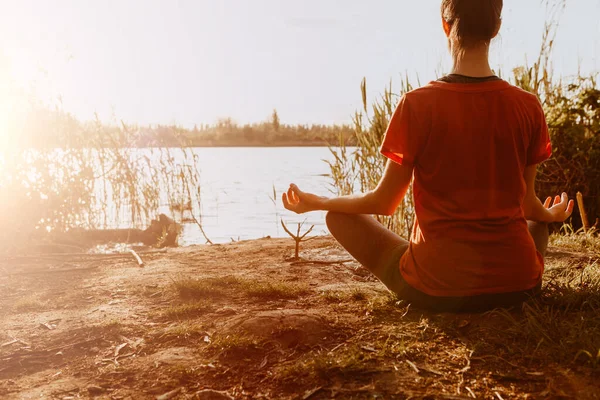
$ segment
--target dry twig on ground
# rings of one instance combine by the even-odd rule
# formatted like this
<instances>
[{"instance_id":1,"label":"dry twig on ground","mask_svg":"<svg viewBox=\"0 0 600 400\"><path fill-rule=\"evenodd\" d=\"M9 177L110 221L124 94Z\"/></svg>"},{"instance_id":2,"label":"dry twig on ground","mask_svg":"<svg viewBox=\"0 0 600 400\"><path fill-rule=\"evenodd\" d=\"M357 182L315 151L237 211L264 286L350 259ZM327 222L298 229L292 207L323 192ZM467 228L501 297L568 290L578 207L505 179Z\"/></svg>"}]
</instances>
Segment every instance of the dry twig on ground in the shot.
<instances>
[{"instance_id":1,"label":"dry twig on ground","mask_svg":"<svg viewBox=\"0 0 600 400\"><path fill-rule=\"evenodd\" d=\"M313 224L305 233L301 235L300 232L304 222L297 224L297 233L295 234L290 231L285 224L281 218L281 224L286 233L295 241L295 253L294 257L297 261L299 258L299 253L300 243L303 241L307 241L313 238L309 238L305 239L308 234L313 230L314 226Z\"/></svg>"}]
</instances>

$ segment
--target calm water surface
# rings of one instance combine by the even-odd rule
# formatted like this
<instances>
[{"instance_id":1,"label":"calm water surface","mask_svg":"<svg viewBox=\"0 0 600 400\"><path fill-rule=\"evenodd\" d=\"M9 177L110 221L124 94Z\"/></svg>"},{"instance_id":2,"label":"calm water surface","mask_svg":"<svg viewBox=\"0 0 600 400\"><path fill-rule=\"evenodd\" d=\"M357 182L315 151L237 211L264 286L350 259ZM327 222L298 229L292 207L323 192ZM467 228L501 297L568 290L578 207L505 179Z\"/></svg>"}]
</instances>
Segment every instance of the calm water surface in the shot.
<instances>
[{"instance_id":1,"label":"calm water surface","mask_svg":"<svg viewBox=\"0 0 600 400\"><path fill-rule=\"evenodd\" d=\"M295 231L296 223L305 221L305 228L315 225L313 232L317 234L327 233L323 212L314 212L302 215L297 215L285 210L281 202L281 195L292 181L302 189L320 195L331 195L331 179L323 175L329 174L329 168L325 161L333 158L328 148L321 147L295 148L198 148L193 151L198 154L201 177L201 201L202 223L205 231L211 240L216 243L265 237L287 237L279 222L281 217ZM206 243L197 225L186 224L179 244L184 245ZM276 192L276 203L272 201L274 187Z\"/></svg>"}]
</instances>

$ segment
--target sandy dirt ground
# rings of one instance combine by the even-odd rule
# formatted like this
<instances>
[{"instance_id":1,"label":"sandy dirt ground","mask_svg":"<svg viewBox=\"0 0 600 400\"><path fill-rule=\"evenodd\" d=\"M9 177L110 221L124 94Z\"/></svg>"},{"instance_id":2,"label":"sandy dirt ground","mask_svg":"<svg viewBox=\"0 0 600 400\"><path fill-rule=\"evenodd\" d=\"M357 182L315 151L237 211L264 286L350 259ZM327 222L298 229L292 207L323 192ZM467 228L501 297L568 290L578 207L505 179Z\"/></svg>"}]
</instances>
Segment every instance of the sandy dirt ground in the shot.
<instances>
[{"instance_id":1,"label":"sandy dirt ground","mask_svg":"<svg viewBox=\"0 0 600 400\"><path fill-rule=\"evenodd\" d=\"M131 255L107 256L77 254L66 256L38 255L2 259L0 270L0 399L190 399L390 399L425 398L429 399L600 398L600 365L584 354L560 353L570 338L557 338L543 321L557 317L536 311L502 310L481 314L436 314L415 309L393 298L378 281L354 261L329 237L321 237L301 245L301 261L291 259L294 245L290 239L267 239L218 245L198 246L140 253L146 266L139 267ZM594 262L591 256L551 250L548 269L576 267L578 262ZM584 314L580 311L562 316L577 325ZM538 315L541 335L537 336L532 316ZM590 338L590 346L598 344L598 338ZM593 348L581 349L593 355ZM559 308L557 313L572 313Z\"/></svg>"}]
</instances>

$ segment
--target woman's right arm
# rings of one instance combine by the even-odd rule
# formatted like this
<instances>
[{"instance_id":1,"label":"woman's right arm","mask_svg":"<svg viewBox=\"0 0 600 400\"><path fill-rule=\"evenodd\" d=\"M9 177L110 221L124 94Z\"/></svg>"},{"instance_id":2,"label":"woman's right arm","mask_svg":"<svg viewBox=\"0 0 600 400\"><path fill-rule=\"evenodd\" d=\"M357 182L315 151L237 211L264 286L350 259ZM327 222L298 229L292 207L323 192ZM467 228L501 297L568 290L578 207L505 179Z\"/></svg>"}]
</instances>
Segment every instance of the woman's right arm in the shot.
<instances>
[{"instance_id":1,"label":"woman's right arm","mask_svg":"<svg viewBox=\"0 0 600 400\"><path fill-rule=\"evenodd\" d=\"M571 216L574 206L573 200L569 200L566 192L560 196L556 196L553 203L550 197L546 199L545 203L542 203L535 193L535 179L537 171L535 164L525 167L524 176L527 188L526 195L523 204L523 209L526 219L531 221L548 223L557 222L563 222Z\"/></svg>"}]
</instances>

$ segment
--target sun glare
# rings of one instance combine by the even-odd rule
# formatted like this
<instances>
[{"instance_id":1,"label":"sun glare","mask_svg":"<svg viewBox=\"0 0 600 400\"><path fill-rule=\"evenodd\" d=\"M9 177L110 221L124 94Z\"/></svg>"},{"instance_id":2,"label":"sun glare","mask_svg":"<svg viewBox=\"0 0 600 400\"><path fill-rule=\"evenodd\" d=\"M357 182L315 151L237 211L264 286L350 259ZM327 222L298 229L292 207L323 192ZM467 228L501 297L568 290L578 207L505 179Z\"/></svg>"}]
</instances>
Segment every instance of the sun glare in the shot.
<instances>
[{"instance_id":1,"label":"sun glare","mask_svg":"<svg viewBox=\"0 0 600 400\"><path fill-rule=\"evenodd\" d=\"M0 149L1 147L0 156L1 156L3 152L8 151L12 148L18 132L18 125L19 113L15 111L14 104L11 104L11 99L6 99L6 97L0 106Z\"/></svg>"},{"instance_id":2,"label":"sun glare","mask_svg":"<svg viewBox=\"0 0 600 400\"><path fill-rule=\"evenodd\" d=\"M0 108L0 147L2 151L0 151L0 165L2 165L2 161L3 156L2 155L8 145L8 141L10 129L10 125L7 109L5 106L5 99L2 98Z\"/></svg>"},{"instance_id":3,"label":"sun glare","mask_svg":"<svg viewBox=\"0 0 600 400\"><path fill-rule=\"evenodd\" d=\"M3 83L0 87L0 147L4 152L10 145L10 140L16 132L15 132L17 123L16 122L20 113L18 105L20 102L10 78L5 71L0 70L0 76Z\"/></svg>"}]
</instances>

